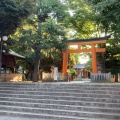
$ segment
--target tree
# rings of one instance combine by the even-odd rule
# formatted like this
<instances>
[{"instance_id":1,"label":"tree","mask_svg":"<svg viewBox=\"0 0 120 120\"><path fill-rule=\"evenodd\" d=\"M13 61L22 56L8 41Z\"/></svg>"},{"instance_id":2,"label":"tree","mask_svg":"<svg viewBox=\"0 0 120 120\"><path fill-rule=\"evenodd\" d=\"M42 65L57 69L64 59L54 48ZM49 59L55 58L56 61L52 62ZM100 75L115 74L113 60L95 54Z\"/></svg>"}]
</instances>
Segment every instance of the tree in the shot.
<instances>
[{"instance_id":1,"label":"tree","mask_svg":"<svg viewBox=\"0 0 120 120\"><path fill-rule=\"evenodd\" d=\"M90 58L85 64L85 67L90 71L88 72L92 72L92 60Z\"/></svg>"},{"instance_id":2,"label":"tree","mask_svg":"<svg viewBox=\"0 0 120 120\"><path fill-rule=\"evenodd\" d=\"M76 72L74 68L73 68L76 64L75 54L73 53L71 54L69 54L68 57L68 67L67 65L68 69L69 70L67 70L70 77L72 77L72 80L75 76Z\"/></svg>"},{"instance_id":3,"label":"tree","mask_svg":"<svg viewBox=\"0 0 120 120\"><path fill-rule=\"evenodd\" d=\"M77 64L81 63L80 62L79 59L80 53L76 53L75 56L76 65Z\"/></svg>"},{"instance_id":4,"label":"tree","mask_svg":"<svg viewBox=\"0 0 120 120\"><path fill-rule=\"evenodd\" d=\"M48 57L56 58L55 57L56 54L57 56L58 51L62 52L66 47L66 40L64 30L65 29L63 20L64 21L67 14L65 13L67 12L66 7L60 0L51 0L53 1L45 0L41 0L37 2L36 6L37 8L34 14L32 14L26 22L28 26L24 26L20 29L22 29L19 35L20 38L18 42L19 42L20 46L18 46L18 48L26 50L26 52L33 52L34 54L33 59L34 57L34 64L33 77L33 81L36 82L38 81L38 74L39 70L40 60L44 58L44 56L50 55Z\"/></svg>"},{"instance_id":5,"label":"tree","mask_svg":"<svg viewBox=\"0 0 120 120\"><path fill-rule=\"evenodd\" d=\"M12 0L16 2L16 3L19 7L24 8L28 11L29 11L30 14L33 14L35 12L36 8L36 4L37 0Z\"/></svg>"},{"instance_id":6,"label":"tree","mask_svg":"<svg viewBox=\"0 0 120 120\"><path fill-rule=\"evenodd\" d=\"M68 60L69 62L68 63L68 67L69 69L73 68L76 63L75 56L75 54L69 54Z\"/></svg>"},{"instance_id":7,"label":"tree","mask_svg":"<svg viewBox=\"0 0 120 120\"><path fill-rule=\"evenodd\" d=\"M71 18L70 16L68 20L69 26L74 32L74 36L72 37L84 39L87 38L93 37L97 34L94 35L94 34L96 31L97 30L95 25L94 20L95 14L91 6L87 0L81 1L83 0L77 0L71 1L73 0L68 0L68 3L71 14L72 12Z\"/></svg>"},{"instance_id":8,"label":"tree","mask_svg":"<svg viewBox=\"0 0 120 120\"><path fill-rule=\"evenodd\" d=\"M120 54L120 45L114 40L116 39L113 40L111 39L107 42L109 42L109 46L107 46L107 50L105 55L106 65L106 69L109 73L110 72L115 75L115 82L118 82L118 74L120 71L120 66L119 68L120 64L120 56L119 58Z\"/></svg>"},{"instance_id":9,"label":"tree","mask_svg":"<svg viewBox=\"0 0 120 120\"><path fill-rule=\"evenodd\" d=\"M120 52L120 48L119 44L120 38L120 12L119 14L120 8L120 4L119 0L100 0L95 3L95 7L97 11L98 17L97 15L96 21L100 28L101 26L102 30L103 32L104 30L105 37L108 33L109 35L110 33L112 38L108 41L109 45L110 46L106 46L107 52L106 50L105 58L106 70L111 72L111 73L115 74L116 77L115 78L116 83L118 80L118 73L120 72L118 67L120 62L119 56L118 55Z\"/></svg>"},{"instance_id":10,"label":"tree","mask_svg":"<svg viewBox=\"0 0 120 120\"><path fill-rule=\"evenodd\" d=\"M0 33L1 37L3 35L9 35L14 33L16 29L21 23L22 20L27 16L28 12L25 8L22 8L17 5L16 2L15 2L12 0L0 0Z\"/></svg>"}]
</instances>

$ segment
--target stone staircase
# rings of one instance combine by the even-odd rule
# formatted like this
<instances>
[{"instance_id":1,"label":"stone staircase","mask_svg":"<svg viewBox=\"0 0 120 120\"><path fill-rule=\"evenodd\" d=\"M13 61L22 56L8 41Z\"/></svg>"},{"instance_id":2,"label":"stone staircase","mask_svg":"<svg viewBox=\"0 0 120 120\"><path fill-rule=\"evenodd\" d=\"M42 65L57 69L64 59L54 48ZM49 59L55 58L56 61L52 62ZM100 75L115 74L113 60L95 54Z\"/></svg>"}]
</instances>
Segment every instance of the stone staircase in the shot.
<instances>
[{"instance_id":1,"label":"stone staircase","mask_svg":"<svg viewBox=\"0 0 120 120\"><path fill-rule=\"evenodd\" d=\"M54 83L2 83L1 81L0 86L0 115L13 116L25 117L33 120L33 118L38 118L38 120L91 120L120 120L120 84L110 83L103 84L101 83L97 84L93 83L86 83L82 84L78 83L67 83L63 82L63 83L58 82Z\"/></svg>"}]
</instances>

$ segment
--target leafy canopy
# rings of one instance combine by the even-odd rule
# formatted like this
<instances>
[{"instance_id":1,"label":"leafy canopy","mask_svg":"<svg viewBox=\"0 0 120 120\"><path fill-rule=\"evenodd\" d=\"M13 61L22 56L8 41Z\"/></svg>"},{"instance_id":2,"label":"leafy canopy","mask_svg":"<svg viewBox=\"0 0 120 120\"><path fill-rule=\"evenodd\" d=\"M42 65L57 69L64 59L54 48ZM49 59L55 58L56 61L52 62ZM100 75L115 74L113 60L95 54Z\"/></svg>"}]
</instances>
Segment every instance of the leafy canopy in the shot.
<instances>
[{"instance_id":1,"label":"leafy canopy","mask_svg":"<svg viewBox=\"0 0 120 120\"><path fill-rule=\"evenodd\" d=\"M26 17L28 13L28 11L24 8L18 6L15 1L11 0L0 0L0 35L9 35L14 33L16 29L21 23L22 19Z\"/></svg>"}]
</instances>

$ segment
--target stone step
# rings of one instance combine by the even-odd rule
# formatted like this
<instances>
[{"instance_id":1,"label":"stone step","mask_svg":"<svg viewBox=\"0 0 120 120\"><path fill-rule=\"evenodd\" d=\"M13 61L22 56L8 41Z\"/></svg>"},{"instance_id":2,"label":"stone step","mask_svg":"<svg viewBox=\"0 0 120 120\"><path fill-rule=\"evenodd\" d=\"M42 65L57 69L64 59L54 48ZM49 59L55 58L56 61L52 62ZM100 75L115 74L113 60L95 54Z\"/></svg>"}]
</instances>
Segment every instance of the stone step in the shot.
<instances>
[{"instance_id":1,"label":"stone step","mask_svg":"<svg viewBox=\"0 0 120 120\"><path fill-rule=\"evenodd\" d=\"M33 108L28 107L30 108L22 107L14 106L10 107L12 106L0 106L1 110L6 111L20 112L18 113L22 112L26 113L26 112L30 113L39 114L44 114L55 115L59 115L57 116L61 115L65 116L66 114L66 116L77 117L82 117L95 118L99 118L103 119L101 118L114 119L120 119L120 114L118 113L114 113L110 114L112 113L102 112L92 112L86 111L88 112L82 111L77 111L73 110L75 111L71 110L73 111L69 110L63 110L53 109L35 108L31 107Z\"/></svg>"},{"instance_id":2,"label":"stone step","mask_svg":"<svg viewBox=\"0 0 120 120\"><path fill-rule=\"evenodd\" d=\"M75 100L80 101L89 101L100 102L115 103L120 103L120 99L113 97L108 97L110 98L105 97L103 98L93 97L95 98L91 97L84 97L78 96L80 97L68 96L63 96L49 95L35 95L21 94L13 94L5 93L7 94L1 93L0 94L0 99L9 98L15 97L18 98L25 98L30 99L28 98L37 99L46 99L61 100L70 100L77 101Z\"/></svg>"},{"instance_id":3,"label":"stone step","mask_svg":"<svg viewBox=\"0 0 120 120\"><path fill-rule=\"evenodd\" d=\"M95 92L101 92L106 93L104 92L112 93L110 92L120 93L120 87L119 89L117 88L94 88L96 87L92 88L93 87L89 88L91 87L84 88L80 87L82 88L71 88L73 87L69 88L65 87L67 88L47 88L43 87L45 88L39 87L41 88L36 88L33 86L29 88L30 87L21 87L23 86L19 87L13 87L15 86L11 87L1 87L3 88L0 87L1 92L3 90L16 91L20 90L18 91L59 91L63 92L61 91L72 92L83 92L87 91L88 93L89 91L92 92L90 91Z\"/></svg>"},{"instance_id":4,"label":"stone step","mask_svg":"<svg viewBox=\"0 0 120 120\"><path fill-rule=\"evenodd\" d=\"M112 93L114 94L108 94L98 93L100 94L96 93L79 93L65 92L61 92L57 91L59 92L53 91L43 91L45 92L41 91L37 92L31 91L16 91L12 90L14 91L10 90L12 91L8 90L4 90L0 91L0 93L8 94L8 93L12 95L13 94L17 94L21 95L19 94L33 95L51 95L62 96L66 96L81 97L91 97L106 98L115 98L120 99L120 95L118 94Z\"/></svg>"},{"instance_id":5,"label":"stone step","mask_svg":"<svg viewBox=\"0 0 120 120\"><path fill-rule=\"evenodd\" d=\"M17 116L5 115L0 115L0 120L31 120L31 118L29 117L25 117ZM32 118L32 120L54 120L52 119L42 119L36 118Z\"/></svg>"},{"instance_id":6,"label":"stone step","mask_svg":"<svg viewBox=\"0 0 120 120\"><path fill-rule=\"evenodd\" d=\"M0 110L0 115L4 115L15 116L19 117L17 116L24 117L28 117L26 118L30 117L28 118L35 120L33 119L38 118L38 120L44 119L55 120L100 120L95 118L94 119L92 118L93 119L86 117L79 117L73 116L59 115L44 114L37 114L30 112L32 113L26 112L20 112L12 111L4 110Z\"/></svg>"},{"instance_id":7,"label":"stone step","mask_svg":"<svg viewBox=\"0 0 120 120\"><path fill-rule=\"evenodd\" d=\"M89 106L104 107L114 107L119 108L120 106L120 104L118 103L114 103L110 102L112 103L108 102L110 103L106 102L102 102L88 101L83 101L71 100L67 101L69 100L61 100L47 99L39 99L25 98L18 98L14 97L12 98L8 97L10 98L0 98L0 101L5 101L20 102L28 102L32 104L32 103L36 103L36 104L40 103L49 104L55 104L64 105L68 105L83 106Z\"/></svg>"},{"instance_id":8,"label":"stone step","mask_svg":"<svg viewBox=\"0 0 120 120\"><path fill-rule=\"evenodd\" d=\"M83 84L73 83L56 83L58 82L52 83L7 83L3 82L5 83L0 83L0 115L12 116L16 116L29 117L30 119L35 118L39 120L45 119L46 120L119 120L120 118L120 88L120 84L106 84L101 83L99 84L87 83Z\"/></svg>"},{"instance_id":9,"label":"stone step","mask_svg":"<svg viewBox=\"0 0 120 120\"><path fill-rule=\"evenodd\" d=\"M47 91L55 92L53 91L66 92L71 92L75 93L84 92L94 92L103 93L101 92L106 93L106 92L110 93L113 92L111 93L115 92L113 93L119 93L119 91L113 90L111 90L111 91L107 89L108 90L103 90L95 89L97 90L92 89L94 90L90 89L56 89L48 88L50 89L46 88L48 89L42 88L37 88L39 89L33 88L16 88L12 87L14 88L10 87L12 88L6 87L7 88L3 87L5 88L0 88L0 91L24 91L29 92L27 91L37 92L44 91L42 92Z\"/></svg>"},{"instance_id":10,"label":"stone step","mask_svg":"<svg viewBox=\"0 0 120 120\"><path fill-rule=\"evenodd\" d=\"M70 82L64 83L65 82L61 83L0 83L1 88L2 86L6 87L4 86L9 87L14 87L12 86L17 87L26 87L30 88L28 87L33 86L37 88L44 87L42 88L46 87L44 88L51 88L49 87L56 88L60 88L58 87L63 88L67 88L65 87L71 88L72 86L72 88L76 87L80 88L81 87L86 88L84 87L88 88L87 87L93 88L94 87L98 88L105 87L103 88L109 87L107 88L111 87L114 88L115 87L119 89L120 89L120 84L117 84L113 83L115 84L111 84L97 83L96 84L90 83L81 84L79 83L68 83Z\"/></svg>"},{"instance_id":11,"label":"stone step","mask_svg":"<svg viewBox=\"0 0 120 120\"><path fill-rule=\"evenodd\" d=\"M104 90L94 89L96 90L92 89L94 90L90 89L89 90L87 89L54 89L50 88L44 89L46 88L41 88L35 89L37 88L33 89L35 88L19 88L21 89L16 88L12 88L2 87L4 88L0 88L0 93L3 92L15 92L19 91L20 92L25 92L23 93L27 92L31 92L29 93L36 92L34 93L45 92L61 92L65 93L63 92L67 93L65 92L72 93L98 93L102 94L100 93L105 94L111 94L120 95L120 91L113 90L107 89L108 90Z\"/></svg>"},{"instance_id":12,"label":"stone step","mask_svg":"<svg viewBox=\"0 0 120 120\"><path fill-rule=\"evenodd\" d=\"M74 86L70 87L67 86L65 87L60 86L62 87L58 86L60 87L56 86L50 87L39 87L41 86L37 87L33 85L34 86L10 86L12 87L8 86L2 86L1 85L0 90L8 90L6 89L11 90L21 90L22 88L23 92L25 90L26 91L30 90L34 91L43 90L41 91L47 90L45 91L49 90L54 91L58 90L62 91L66 90L67 91L72 91L77 92L86 90L91 91L91 90L95 91L99 91L97 90L102 91L116 91L116 92L120 91L120 86L118 87L98 87L92 86L94 87L88 86L84 87L80 86L82 87L72 87Z\"/></svg>"},{"instance_id":13,"label":"stone step","mask_svg":"<svg viewBox=\"0 0 120 120\"><path fill-rule=\"evenodd\" d=\"M88 111L95 112L101 112L116 113L120 113L120 109L115 107L105 107L101 106L103 107L99 106L100 107L92 106L82 106L68 105L57 104L53 104L49 103L50 104L45 103L47 104L41 103L37 103L39 104L34 103L24 102L17 102L13 101L15 102L9 101L0 101L0 106L9 106L13 107L11 106L17 107L15 106L20 107L30 108L29 107L33 108L37 108L46 109L44 108L53 109L68 110L83 111L90 112Z\"/></svg>"}]
</instances>

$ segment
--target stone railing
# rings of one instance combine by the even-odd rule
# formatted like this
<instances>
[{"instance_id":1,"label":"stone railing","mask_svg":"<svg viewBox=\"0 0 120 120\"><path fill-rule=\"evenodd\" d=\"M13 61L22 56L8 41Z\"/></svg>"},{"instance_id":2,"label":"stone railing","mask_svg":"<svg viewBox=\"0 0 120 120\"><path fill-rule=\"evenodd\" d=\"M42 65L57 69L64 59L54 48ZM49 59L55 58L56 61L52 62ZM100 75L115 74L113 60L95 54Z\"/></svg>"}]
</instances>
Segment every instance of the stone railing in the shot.
<instances>
[{"instance_id":1,"label":"stone railing","mask_svg":"<svg viewBox=\"0 0 120 120\"><path fill-rule=\"evenodd\" d=\"M94 82L111 82L111 73L91 73L90 76L91 81Z\"/></svg>"}]
</instances>

